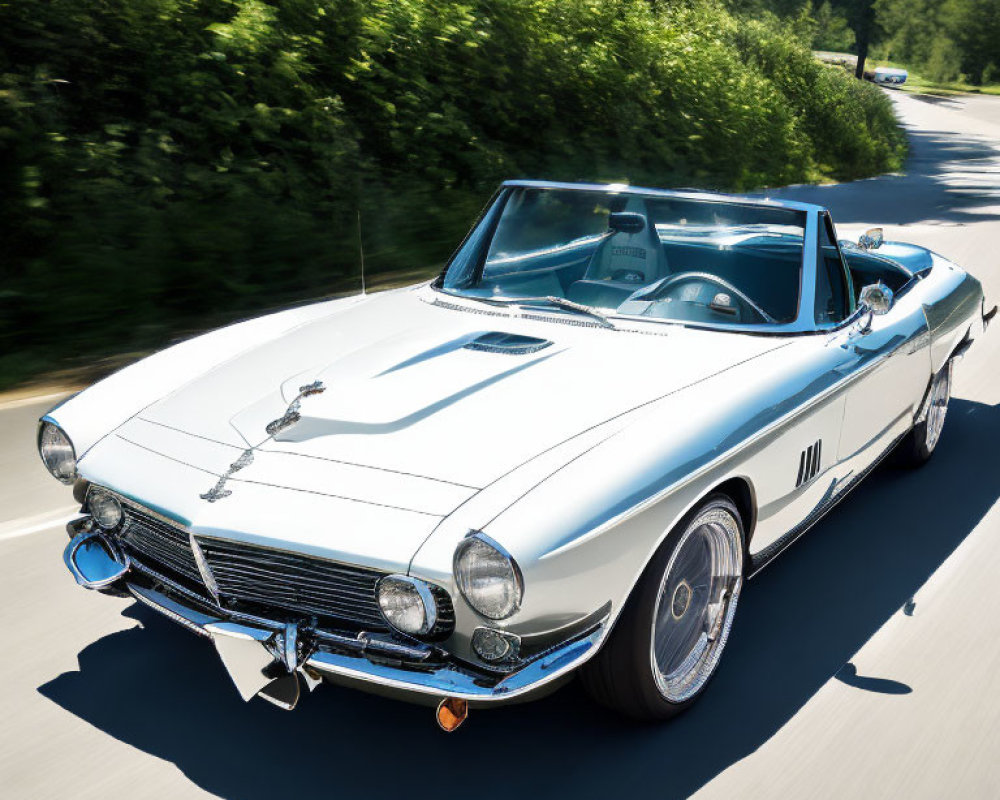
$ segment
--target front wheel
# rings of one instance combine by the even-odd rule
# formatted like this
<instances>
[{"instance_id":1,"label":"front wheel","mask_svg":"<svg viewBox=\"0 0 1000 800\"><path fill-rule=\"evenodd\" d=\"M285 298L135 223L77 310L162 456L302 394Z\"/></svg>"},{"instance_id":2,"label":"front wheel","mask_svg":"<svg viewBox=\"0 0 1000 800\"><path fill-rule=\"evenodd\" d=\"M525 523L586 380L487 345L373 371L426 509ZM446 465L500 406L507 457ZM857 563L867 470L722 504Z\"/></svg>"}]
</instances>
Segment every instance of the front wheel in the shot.
<instances>
[{"instance_id":1,"label":"front wheel","mask_svg":"<svg viewBox=\"0 0 1000 800\"><path fill-rule=\"evenodd\" d=\"M918 467L927 462L933 453L940 439L950 399L952 364L950 359L935 376L929 391L928 409L923 421L915 425L908 435L900 443L898 452L900 460L904 466Z\"/></svg>"},{"instance_id":2,"label":"front wheel","mask_svg":"<svg viewBox=\"0 0 1000 800\"><path fill-rule=\"evenodd\" d=\"M743 581L743 527L739 512L727 495L711 495L671 532L642 575L611 634L601 651L581 669L581 681L593 699L629 716L642 719L666 719L688 707L703 690L716 669L729 633Z\"/></svg>"}]
</instances>

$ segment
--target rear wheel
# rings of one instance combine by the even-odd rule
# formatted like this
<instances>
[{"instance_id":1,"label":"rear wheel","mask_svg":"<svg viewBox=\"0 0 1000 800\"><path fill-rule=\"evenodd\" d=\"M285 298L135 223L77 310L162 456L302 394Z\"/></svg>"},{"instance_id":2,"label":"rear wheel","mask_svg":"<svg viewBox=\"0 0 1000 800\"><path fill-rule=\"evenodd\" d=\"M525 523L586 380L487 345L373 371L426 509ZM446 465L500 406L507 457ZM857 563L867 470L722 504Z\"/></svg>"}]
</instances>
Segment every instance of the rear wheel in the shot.
<instances>
[{"instance_id":1,"label":"rear wheel","mask_svg":"<svg viewBox=\"0 0 1000 800\"><path fill-rule=\"evenodd\" d=\"M928 408L924 421L917 423L900 444L898 449L899 459L904 466L918 467L927 462L933 453L940 439L950 399L952 362L948 361L945 365L935 376L929 391Z\"/></svg>"},{"instance_id":2,"label":"rear wheel","mask_svg":"<svg viewBox=\"0 0 1000 800\"><path fill-rule=\"evenodd\" d=\"M743 580L743 528L739 513L727 495L711 495L671 532L646 569L609 638L598 654L580 670L583 685L595 700L629 716L644 719L666 719L688 707L703 690L716 669L729 634Z\"/></svg>"}]
</instances>

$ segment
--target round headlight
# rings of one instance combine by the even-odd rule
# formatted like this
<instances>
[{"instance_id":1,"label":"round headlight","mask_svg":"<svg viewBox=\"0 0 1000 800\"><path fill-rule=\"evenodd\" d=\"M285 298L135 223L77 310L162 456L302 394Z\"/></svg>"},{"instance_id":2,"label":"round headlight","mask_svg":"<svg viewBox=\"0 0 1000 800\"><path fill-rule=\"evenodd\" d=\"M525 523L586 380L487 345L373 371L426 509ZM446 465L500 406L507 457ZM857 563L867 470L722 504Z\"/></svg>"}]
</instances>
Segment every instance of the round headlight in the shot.
<instances>
[{"instance_id":1,"label":"round headlight","mask_svg":"<svg viewBox=\"0 0 1000 800\"><path fill-rule=\"evenodd\" d=\"M403 575L389 575L379 581L376 591L377 599L382 616L391 626L404 633L412 635L428 634L433 628L437 620L436 604L428 585L422 581Z\"/></svg>"},{"instance_id":2,"label":"round headlight","mask_svg":"<svg viewBox=\"0 0 1000 800\"><path fill-rule=\"evenodd\" d=\"M49 422L43 422L38 435L38 447L40 455L46 467L53 476L65 484L72 484L77 477L76 456L72 443L63 431L57 426Z\"/></svg>"},{"instance_id":3,"label":"round headlight","mask_svg":"<svg viewBox=\"0 0 1000 800\"><path fill-rule=\"evenodd\" d=\"M122 509L118 500L108 493L94 488L88 493L87 505L94 519L101 528L108 530L117 527L122 518Z\"/></svg>"},{"instance_id":4,"label":"round headlight","mask_svg":"<svg viewBox=\"0 0 1000 800\"><path fill-rule=\"evenodd\" d=\"M520 571L514 559L497 544L481 533L476 533L464 539L456 550L454 561L454 572L460 590L472 607L485 617L497 620L507 618L519 609L523 593L523 585Z\"/></svg>"}]
</instances>

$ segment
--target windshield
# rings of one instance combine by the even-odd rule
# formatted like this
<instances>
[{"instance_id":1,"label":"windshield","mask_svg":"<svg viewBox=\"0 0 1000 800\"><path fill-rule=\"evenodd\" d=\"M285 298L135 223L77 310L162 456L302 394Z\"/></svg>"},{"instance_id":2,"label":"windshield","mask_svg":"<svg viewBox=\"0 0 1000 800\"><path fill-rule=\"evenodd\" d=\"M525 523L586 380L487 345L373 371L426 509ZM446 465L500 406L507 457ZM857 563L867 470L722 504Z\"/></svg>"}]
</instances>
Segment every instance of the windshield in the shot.
<instances>
[{"instance_id":1,"label":"windshield","mask_svg":"<svg viewBox=\"0 0 1000 800\"><path fill-rule=\"evenodd\" d=\"M560 298L608 314L620 314L696 323L779 324L794 321L798 311L805 222L805 212L736 201L709 200L588 190L511 187L503 191L451 261L443 278L443 289L466 296L495 299Z\"/></svg>"}]
</instances>

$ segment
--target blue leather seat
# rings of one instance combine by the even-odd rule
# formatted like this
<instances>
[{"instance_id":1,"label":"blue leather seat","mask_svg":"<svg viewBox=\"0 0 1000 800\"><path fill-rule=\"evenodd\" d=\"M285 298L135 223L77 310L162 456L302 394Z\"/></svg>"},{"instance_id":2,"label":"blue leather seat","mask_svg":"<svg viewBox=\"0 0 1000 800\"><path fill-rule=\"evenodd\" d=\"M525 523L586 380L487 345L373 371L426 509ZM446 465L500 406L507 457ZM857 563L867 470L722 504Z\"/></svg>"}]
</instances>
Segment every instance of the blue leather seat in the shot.
<instances>
[{"instance_id":1,"label":"blue leather seat","mask_svg":"<svg viewBox=\"0 0 1000 800\"><path fill-rule=\"evenodd\" d=\"M566 295L574 301L597 307L615 309L636 290L665 276L668 272L667 259L643 198L633 197L627 201L624 211L610 213L609 218L610 234L596 249L581 280L573 282Z\"/></svg>"}]
</instances>

